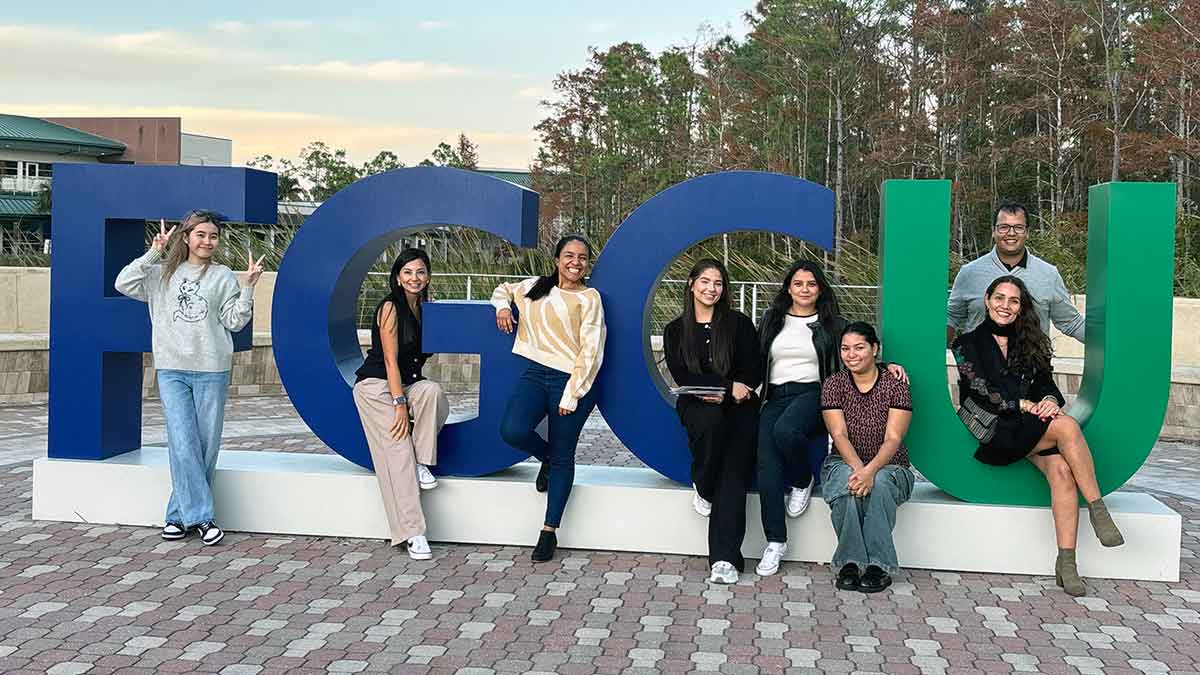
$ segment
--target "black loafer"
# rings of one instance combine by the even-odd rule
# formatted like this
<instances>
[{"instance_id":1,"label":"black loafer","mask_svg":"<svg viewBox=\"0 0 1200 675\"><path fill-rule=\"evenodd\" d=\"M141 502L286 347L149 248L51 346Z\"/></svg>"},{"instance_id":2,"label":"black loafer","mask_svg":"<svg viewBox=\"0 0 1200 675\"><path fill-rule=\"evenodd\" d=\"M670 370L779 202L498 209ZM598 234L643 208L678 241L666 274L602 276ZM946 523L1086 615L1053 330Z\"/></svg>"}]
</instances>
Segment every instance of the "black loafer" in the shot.
<instances>
[{"instance_id":1,"label":"black loafer","mask_svg":"<svg viewBox=\"0 0 1200 675\"><path fill-rule=\"evenodd\" d=\"M539 471L535 480L535 490L542 493L548 492L548 485L550 466L549 462L542 461Z\"/></svg>"},{"instance_id":2,"label":"black loafer","mask_svg":"<svg viewBox=\"0 0 1200 675\"><path fill-rule=\"evenodd\" d=\"M875 593L883 591L892 584L892 578L880 568L871 564L862 576L859 583L859 590L864 593Z\"/></svg>"},{"instance_id":3,"label":"black loafer","mask_svg":"<svg viewBox=\"0 0 1200 675\"><path fill-rule=\"evenodd\" d=\"M859 570L856 564L849 563L844 566L840 570L835 581L835 586L841 590L856 591L860 590L860 579Z\"/></svg>"},{"instance_id":4,"label":"black loafer","mask_svg":"<svg viewBox=\"0 0 1200 675\"><path fill-rule=\"evenodd\" d=\"M538 541L531 554L531 560L534 562L544 562L552 560L556 551L557 545L556 533L543 530L540 533Z\"/></svg>"}]
</instances>

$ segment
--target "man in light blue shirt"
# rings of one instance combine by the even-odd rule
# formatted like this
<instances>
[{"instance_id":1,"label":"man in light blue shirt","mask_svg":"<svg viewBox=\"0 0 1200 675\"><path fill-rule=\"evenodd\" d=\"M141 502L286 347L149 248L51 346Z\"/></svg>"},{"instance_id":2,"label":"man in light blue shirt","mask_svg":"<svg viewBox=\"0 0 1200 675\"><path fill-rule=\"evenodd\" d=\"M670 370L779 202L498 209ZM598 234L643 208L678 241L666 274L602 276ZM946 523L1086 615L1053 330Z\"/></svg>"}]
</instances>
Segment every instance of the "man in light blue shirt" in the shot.
<instances>
[{"instance_id":1,"label":"man in light blue shirt","mask_svg":"<svg viewBox=\"0 0 1200 675\"><path fill-rule=\"evenodd\" d=\"M984 295L989 284L999 276L1012 275L1022 279L1029 291L1043 330L1049 336L1051 322L1063 333L1083 342L1085 319L1072 303L1062 278L1056 267L1030 253L1026 246L1028 232L1027 209L1022 203L1005 200L996 208L992 229L994 248L986 254L964 265L956 276L949 298L947 312L947 340L952 342L956 331L965 332L977 327L986 316Z\"/></svg>"}]
</instances>

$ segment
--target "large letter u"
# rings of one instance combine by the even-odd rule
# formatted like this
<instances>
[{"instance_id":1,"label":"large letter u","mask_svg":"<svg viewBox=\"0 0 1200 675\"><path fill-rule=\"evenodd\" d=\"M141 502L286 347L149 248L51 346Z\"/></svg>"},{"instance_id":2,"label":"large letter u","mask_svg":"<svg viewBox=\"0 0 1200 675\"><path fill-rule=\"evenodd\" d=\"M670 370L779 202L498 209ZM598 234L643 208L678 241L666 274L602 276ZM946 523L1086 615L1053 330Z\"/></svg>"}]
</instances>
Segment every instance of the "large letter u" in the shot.
<instances>
[{"instance_id":1,"label":"large letter u","mask_svg":"<svg viewBox=\"0 0 1200 675\"><path fill-rule=\"evenodd\" d=\"M1161 183L1109 183L1090 187L1085 364L1079 395L1067 411L1081 423L1095 460L1097 477L1103 493L1117 489L1139 469L1153 447L1165 416L1171 371L1175 210L1174 184ZM947 362L944 338L950 223L950 181L885 181L882 197L881 254L881 318L886 358L904 365L911 375L913 401L938 403L916 410L906 441L914 464L926 477L948 493L971 502L1022 505L1048 505L1047 483L1029 461L1005 467L986 466L972 458L976 442L961 424L947 398Z\"/></svg>"}]
</instances>

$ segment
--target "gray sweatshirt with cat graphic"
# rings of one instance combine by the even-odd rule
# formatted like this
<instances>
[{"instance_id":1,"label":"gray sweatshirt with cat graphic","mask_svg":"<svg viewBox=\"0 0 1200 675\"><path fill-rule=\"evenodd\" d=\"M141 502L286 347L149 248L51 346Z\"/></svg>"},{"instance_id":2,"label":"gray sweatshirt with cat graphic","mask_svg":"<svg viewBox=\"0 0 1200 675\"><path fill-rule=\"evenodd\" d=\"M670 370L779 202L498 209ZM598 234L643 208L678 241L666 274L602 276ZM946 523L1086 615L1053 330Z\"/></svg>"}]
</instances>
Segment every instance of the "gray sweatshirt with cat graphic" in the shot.
<instances>
[{"instance_id":1,"label":"gray sweatshirt with cat graphic","mask_svg":"<svg viewBox=\"0 0 1200 675\"><path fill-rule=\"evenodd\" d=\"M251 320L253 305L253 288L242 288L233 272L227 267L213 262L206 267L185 262L181 264L167 284L162 283L161 253L152 248L120 271L115 282L115 289L128 297L148 303L152 326L152 348L156 369L186 370L204 372L220 372L231 370L233 347L231 332L239 331Z\"/></svg>"}]
</instances>

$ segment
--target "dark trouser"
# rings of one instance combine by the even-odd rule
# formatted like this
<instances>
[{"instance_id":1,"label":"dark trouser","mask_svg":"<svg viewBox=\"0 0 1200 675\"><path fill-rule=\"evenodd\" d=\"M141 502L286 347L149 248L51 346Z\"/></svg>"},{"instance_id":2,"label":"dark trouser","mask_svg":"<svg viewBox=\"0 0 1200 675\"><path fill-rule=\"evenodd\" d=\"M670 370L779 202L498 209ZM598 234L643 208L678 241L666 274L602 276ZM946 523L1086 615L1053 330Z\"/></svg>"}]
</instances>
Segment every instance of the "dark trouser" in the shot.
<instances>
[{"instance_id":1,"label":"dark trouser","mask_svg":"<svg viewBox=\"0 0 1200 675\"><path fill-rule=\"evenodd\" d=\"M569 378L569 374L532 362L519 380L508 402L501 424L500 432L504 442L550 465L545 525L558 528L573 485L576 446L583 427L595 404L595 392L594 387L579 400L575 411L568 415L559 415L559 404ZM535 430L544 418L548 418L548 439L544 440Z\"/></svg>"},{"instance_id":2,"label":"dark trouser","mask_svg":"<svg viewBox=\"0 0 1200 675\"><path fill-rule=\"evenodd\" d=\"M809 452L814 438L825 430L820 422L821 383L790 383L770 388L767 400L761 411L757 447L757 474L763 529L768 542L787 542L784 496L792 486L807 487L813 478L812 459Z\"/></svg>"},{"instance_id":3,"label":"dark trouser","mask_svg":"<svg viewBox=\"0 0 1200 675\"><path fill-rule=\"evenodd\" d=\"M746 495L754 464L755 435L757 430L758 402L754 400L739 404L711 404L690 396L680 396L676 408L689 438L689 448L693 457L692 479L700 496L713 504L708 527L709 564L724 560L744 572L744 561L741 550L746 524Z\"/></svg>"}]
</instances>

